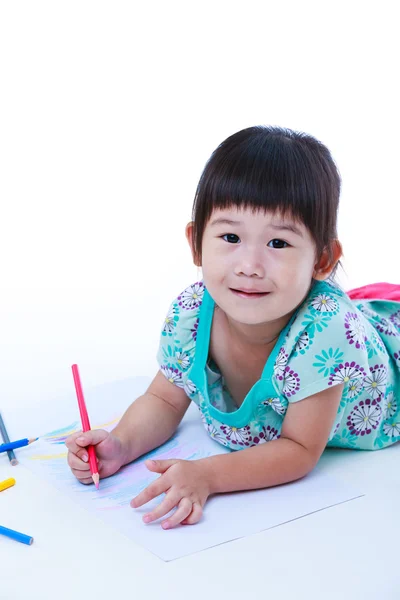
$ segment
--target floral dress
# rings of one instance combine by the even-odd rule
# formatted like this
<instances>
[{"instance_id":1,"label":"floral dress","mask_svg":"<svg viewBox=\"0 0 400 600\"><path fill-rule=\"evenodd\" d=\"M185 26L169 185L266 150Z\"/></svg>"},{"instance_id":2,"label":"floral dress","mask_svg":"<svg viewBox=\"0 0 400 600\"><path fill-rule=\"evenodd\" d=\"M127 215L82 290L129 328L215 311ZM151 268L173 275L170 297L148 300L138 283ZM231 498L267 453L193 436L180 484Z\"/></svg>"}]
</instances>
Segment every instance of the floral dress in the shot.
<instances>
[{"instance_id":1,"label":"floral dress","mask_svg":"<svg viewBox=\"0 0 400 600\"><path fill-rule=\"evenodd\" d=\"M290 403L297 402L340 383L344 384L341 400L327 446L372 450L386 447L400 440L400 302L381 300L367 300L353 302L341 288L332 282L315 282L303 303L298 307L279 337L264 367L261 377L253 386L239 407L235 403L216 364L209 357L210 334L215 304L201 280L187 288L172 302L164 322L157 358L162 372L169 381L185 390L187 395L199 408L204 425L209 435L222 445L237 450L279 438L284 418Z\"/></svg>"}]
</instances>

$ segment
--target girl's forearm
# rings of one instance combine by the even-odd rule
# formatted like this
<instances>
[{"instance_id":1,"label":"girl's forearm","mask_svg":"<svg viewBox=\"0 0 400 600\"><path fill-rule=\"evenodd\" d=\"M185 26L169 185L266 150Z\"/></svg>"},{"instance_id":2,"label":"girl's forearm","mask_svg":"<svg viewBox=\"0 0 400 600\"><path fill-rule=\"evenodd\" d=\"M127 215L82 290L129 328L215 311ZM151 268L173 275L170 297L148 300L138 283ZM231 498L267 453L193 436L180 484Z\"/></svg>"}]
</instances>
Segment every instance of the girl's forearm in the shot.
<instances>
[{"instance_id":1,"label":"girl's forearm","mask_svg":"<svg viewBox=\"0 0 400 600\"><path fill-rule=\"evenodd\" d=\"M178 413L173 407L163 400L153 394L145 393L134 401L126 411L112 433L121 440L123 448L123 464L127 464L146 453L163 444L173 435L184 415Z\"/></svg>"},{"instance_id":2,"label":"girl's forearm","mask_svg":"<svg viewBox=\"0 0 400 600\"><path fill-rule=\"evenodd\" d=\"M264 488L278 485L299 479L311 471L316 463L315 459L305 447L287 438L281 438L261 445L226 454L212 456L201 460L206 471L206 475L209 481L211 494Z\"/></svg>"}]
</instances>

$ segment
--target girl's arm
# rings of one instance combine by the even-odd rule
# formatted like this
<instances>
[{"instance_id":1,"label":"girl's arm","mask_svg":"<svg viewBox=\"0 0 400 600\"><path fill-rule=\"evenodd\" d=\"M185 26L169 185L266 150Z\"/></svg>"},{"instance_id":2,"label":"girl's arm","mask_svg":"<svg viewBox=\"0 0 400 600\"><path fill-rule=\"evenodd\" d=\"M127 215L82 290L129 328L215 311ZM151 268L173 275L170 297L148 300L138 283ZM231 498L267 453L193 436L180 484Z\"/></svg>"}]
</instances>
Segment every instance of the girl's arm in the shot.
<instances>
[{"instance_id":1,"label":"girl's arm","mask_svg":"<svg viewBox=\"0 0 400 600\"><path fill-rule=\"evenodd\" d=\"M325 447L336 416L343 389L343 383L325 390L299 402L290 404L284 419L280 438L260 445L232 453L214 456L201 460L210 488L210 494L264 488L286 483L303 477L315 467Z\"/></svg>"},{"instance_id":2,"label":"girl's arm","mask_svg":"<svg viewBox=\"0 0 400 600\"><path fill-rule=\"evenodd\" d=\"M289 406L284 421L280 439L257 446L228 454L219 455L192 461L175 459L163 460L147 460L146 465L148 470L162 474L130 502L131 506L137 508L163 493L166 494L161 503L149 513L144 515L143 520L147 523L157 520L176 507L174 514L160 523L166 529L182 524L195 524L201 519L203 507L211 494L271 487L301 478L311 471L318 461L325 447L336 416L342 393L343 385L338 385Z\"/></svg>"},{"instance_id":3,"label":"girl's arm","mask_svg":"<svg viewBox=\"0 0 400 600\"><path fill-rule=\"evenodd\" d=\"M146 392L129 406L118 424L111 433L120 440L123 451L122 464L127 464L164 443L173 435L190 404L190 400L183 389L171 383L159 370Z\"/></svg>"}]
</instances>

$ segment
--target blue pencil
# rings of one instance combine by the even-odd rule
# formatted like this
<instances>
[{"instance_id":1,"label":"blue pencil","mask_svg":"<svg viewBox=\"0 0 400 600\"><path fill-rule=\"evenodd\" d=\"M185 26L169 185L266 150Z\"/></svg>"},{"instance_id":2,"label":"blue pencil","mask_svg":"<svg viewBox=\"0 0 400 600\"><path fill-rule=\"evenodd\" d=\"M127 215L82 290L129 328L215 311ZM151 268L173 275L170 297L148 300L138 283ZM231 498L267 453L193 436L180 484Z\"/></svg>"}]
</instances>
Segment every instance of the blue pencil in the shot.
<instances>
[{"instance_id":1,"label":"blue pencil","mask_svg":"<svg viewBox=\"0 0 400 600\"><path fill-rule=\"evenodd\" d=\"M24 439L18 440L13 442L2 444L0 446L0 453L4 452L25 446L30 444L36 441L39 438L34 438L30 439L26 438Z\"/></svg>"},{"instance_id":2,"label":"blue pencil","mask_svg":"<svg viewBox=\"0 0 400 600\"><path fill-rule=\"evenodd\" d=\"M25 544L30 545L33 543L33 537L29 536L13 530L0 526L0 534L4 535L14 540Z\"/></svg>"},{"instance_id":3,"label":"blue pencil","mask_svg":"<svg viewBox=\"0 0 400 600\"><path fill-rule=\"evenodd\" d=\"M0 414L0 432L2 436L4 444L5 443L9 443L10 441L1 413ZM8 457L10 462L12 466L18 465L18 461L16 457L14 452L12 450L8 451L7 450Z\"/></svg>"}]
</instances>

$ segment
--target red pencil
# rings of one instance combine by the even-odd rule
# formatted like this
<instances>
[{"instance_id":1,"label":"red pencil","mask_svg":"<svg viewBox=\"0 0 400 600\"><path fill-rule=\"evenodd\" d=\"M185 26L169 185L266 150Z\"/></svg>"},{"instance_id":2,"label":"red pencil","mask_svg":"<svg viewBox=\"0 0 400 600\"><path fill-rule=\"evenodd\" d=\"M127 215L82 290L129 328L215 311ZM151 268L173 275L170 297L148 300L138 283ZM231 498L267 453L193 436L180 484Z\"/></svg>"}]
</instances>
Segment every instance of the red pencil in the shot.
<instances>
[{"instance_id":1,"label":"red pencil","mask_svg":"<svg viewBox=\"0 0 400 600\"><path fill-rule=\"evenodd\" d=\"M91 429L88 415L85 403L81 382L79 374L78 365L72 365L72 370L78 402L82 424L83 432L87 432ZM93 445L89 445L87 449L89 457L89 461L90 469L93 481L97 489L99 489L99 478L97 460Z\"/></svg>"}]
</instances>

